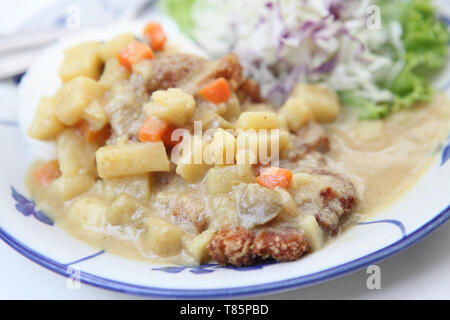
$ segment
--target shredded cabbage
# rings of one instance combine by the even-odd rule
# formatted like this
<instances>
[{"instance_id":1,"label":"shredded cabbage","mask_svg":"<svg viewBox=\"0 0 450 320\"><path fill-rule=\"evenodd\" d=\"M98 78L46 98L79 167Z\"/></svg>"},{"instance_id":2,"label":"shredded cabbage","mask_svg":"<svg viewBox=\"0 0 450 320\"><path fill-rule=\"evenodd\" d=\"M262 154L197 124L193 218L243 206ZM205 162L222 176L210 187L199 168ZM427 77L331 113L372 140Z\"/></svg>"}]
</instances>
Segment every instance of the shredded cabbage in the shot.
<instances>
[{"instance_id":1,"label":"shredded cabbage","mask_svg":"<svg viewBox=\"0 0 450 320\"><path fill-rule=\"evenodd\" d=\"M257 80L260 84L263 95L278 105L284 102L297 82L320 82L339 92L343 103L361 108L361 118L376 119L385 116L391 111L411 106L414 102L431 99L432 93L427 81L415 70L439 66L444 64L448 37L447 28L435 18L433 9L429 0L280 0L189 0L165 0L167 7L177 8L177 4L183 2L182 11L172 15L184 31L191 35L198 44L213 57L218 57L230 51L234 52L239 56L246 75ZM381 7L382 20L378 15Z\"/></svg>"}]
</instances>

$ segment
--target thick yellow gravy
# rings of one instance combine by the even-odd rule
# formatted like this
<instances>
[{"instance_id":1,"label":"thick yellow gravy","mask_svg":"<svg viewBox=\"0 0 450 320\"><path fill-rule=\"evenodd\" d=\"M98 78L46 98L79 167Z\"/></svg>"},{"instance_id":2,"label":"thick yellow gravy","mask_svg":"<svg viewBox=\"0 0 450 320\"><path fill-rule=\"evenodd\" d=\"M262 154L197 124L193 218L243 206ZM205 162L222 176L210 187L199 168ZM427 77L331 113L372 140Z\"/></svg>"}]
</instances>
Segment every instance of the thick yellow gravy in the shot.
<instances>
[{"instance_id":1,"label":"thick yellow gravy","mask_svg":"<svg viewBox=\"0 0 450 320\"><path fill-rule=\"evenodd\" d=\"M360 199L356 212L362 214L369 214L386 207L411 187L430 165L436 154L437 149L446 138L449 130L450 104L446 96L442 94L436 96L433 102L416 106L414 109L394 113L384 120L376 121L358 121L356 111L350 108L344 109L339 119L327 127L331 135L331 149L327 155L333 160L336 171L346 173L355 185L360 195Z\"/></svg>"},{"instance_id":2,"label":"thick yellow gravy","mask_svg":"<svg viewBox=\"0 0 450 320\"><path fill-rule=\"evenodd\" d=\"M326 126L330 139L330 150L325 155L327 167L348 176L354 184L359 194L359 200L355 213L362 215L371 214L386 206L407 190L426 170L436 154L437 149L448 134L450 119L450 103L444 95L437 95L432 103L418 106L413 109L395 113L380 121L359 121L356 108L344 108L336 121ZM48 213L57 224L73 236L96 248L133 259L146 260L162 263L189 264L195 263L184 253L168 258L161 258L145 254L139 243L139 228L128 227L120 228L109 226L102 232L81 228L66 217L63 213L67 205L57 202L49 197L29 174L27 178L27 184L31 193L41 209ZM161 209L153 206L154 197L148 202L151 210L162 216ZM95 186L89 193L95 194ZM186 189L185 184L178 184ZM170 191L166 197L170 198Z\"/></svg>"}]
</instances>

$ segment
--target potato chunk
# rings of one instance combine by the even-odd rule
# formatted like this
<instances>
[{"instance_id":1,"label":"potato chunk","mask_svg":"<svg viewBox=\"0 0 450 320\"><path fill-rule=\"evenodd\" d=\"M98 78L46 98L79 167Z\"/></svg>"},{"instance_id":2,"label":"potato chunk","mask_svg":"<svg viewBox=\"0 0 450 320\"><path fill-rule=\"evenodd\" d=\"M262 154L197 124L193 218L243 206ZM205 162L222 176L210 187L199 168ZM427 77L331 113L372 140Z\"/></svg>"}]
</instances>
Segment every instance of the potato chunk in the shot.
<instances>
[{"instance_id":1,"label":"potato chunk","mask_svg":"<svg viewBox=\"0 0 450 320\"><path fill-rule=\"evenodd\" d=\"M148 59L146 59L132 65L132 72L138 74L143 78L145 79L149 79L154 76L155 76L155 71L152 65L152 61Z\"/></svg>"},{"instance_id":2,"label":"potato chunk","mask_svg":"<svg viewBox=\"0 0 450 320\"><path fill-rule=\"evenodd\" d=\"M239 118L236 126L244 130L251 129L274 129L278 128L278 118L276 114L272 112L266 111L257 111L251 112L247 111L242 113Z\"/></svg>"},{"instance_id":3,"label":"potato chunk","mask_svg":"<svg viewBox=\"0 0 450 320\"><path fill-rule=\"evenodd\" d=\"M135 39L133 34L129 33L123 33L125 34L120 34L116 36L100 46L99 49L99 55L102 60L105 61L112 58L116 59L118 53L132 41Z\"/></svg>"},{"instance_id":4,"label":"potato chunk","mask_svg":"<svg viewBox=\"0 0 450 320\"><path fill-rule=\"evenodd\" d=\"M66 201L70 200L86 192L94 185L95 181L93 177L81 174L82 175L72 176L70 177L66 176L62 176L54 180L50 186L50 193L60 200Z\"/></svg>"},{"instance_id":5,"label":"potato chunk","mask_svg":"<svg viewBox=\"0 0 450 320\"><path fill-rule=\"evenodd\" d=\"M183 145L183 155L178 159L177 164L176 173L189 183L194 183L200 181L205 175L209 168L212 166L205 161L203 156L204 150L208 148L204 141L199 138L191 137L191 147L188 149L189 145ZM174 158L171 160L174 161Z\"/></svg>"},{"instance_id":6,"label":"potato chunk","mask_svg":"<svg viewBox=\"0 0 450 320\"><path fill-rule=\"evenodd\" d=\"M224 103L225 107L225 111L221 113L221 116L225 119L229 121L235 121L239 117L241 113L241 109L240 102L236 94L232 93L229 99Z\"/></svg>"},{"instance_id":7,"label":"potato chunk","mask_svg":"<svg viewBox=\"0 0 450 320\"><path fill-rule=\"evenodd\" d=\"M180 228L173 224L167 221L160 218L154 217L149 217L146 223L147 225L147 229L143 236L143 244L145 248L155 254L163 257L176 255L179 254L182 248L182 240L183 232Z\"/></svg>"},{"instance_id":8,"label":"potato chunk","mask_svg":"<svg viewBox=\"0 0 450 320\"><path fill-rule=\"evenodd\" d=\"M118 62L117 58L112 58L107 60L102 74L100 78L99 83L103 85L107 88L111 88L114 84L120 82L120 81L128 78L130 74L130 71L124 67Z\"/></svg>"},{"instance_id":9,"label":"potato chunk","mask_svg":"<svg viewBox=\"0 0 450 320\"><path fill-rule=\"evenodd\" d=\"M298 218L299 227L303 230L305 238L310 246L312 251L316 251L322 248L324 244L325 240L324 232L317 222L313 215L300 215Z\"/></svg>"},{"instance_id":10,"label":"potato chunk","mask_svg":"<svg viewBox=\"0 0 450 320\"><path fill-rule=\"evenodd\" d=\"M237 144L236 138L230 133L220 128L215 131L211 144L209 146L209 150L212 161L217 164L234 164L235 156L236 152Z\"/></svg>"},{"instance_id":11,"label":"potato chunk","mask_svg":"<svg viewBox=\"0 0 450 320\"><path fill-rule=\"evenodd\" d=\"M95 160L95 153L97 148L97 144L91 143L86 143L81 136L76 133L75 129L66 129L58 138L56 144L60 170L61 170L63 176L72 177L80 174L84 174L96 177L97 175Z\"/></svg>"},{"instance_id":12,"label":"potato chunk","mask_svg":"<svg viewBox=\"0 0 450 320\"><path fill-rule=\"evenodd\" d=\"M87 77L77 77L63 85L57 92L54 97L54 102L56 106L55 113L61 122L69 126L76 124L82 117L84 109L94 100L101 97L104 93L105 89L101 84Z\"/></svg>"},{"instance_id":13,"label":"potato chunk","mask_svg":"<svg viewBox=\"0 0 450 320\"><path fill-rule=\"evenodd\" d=\"M289 133L285 130L260 130L256 131L252 130L238 132L237 143L236 161L238 164L249 163L253 164L259 162L265 164L271 162L278 157L280 152L291 148ZM248 162L253 159L253 162Z\"/></svg>"},{"instance_id":14,"label":"potato chunk","mask_svg":"<svg viewBox=\"0 0 450 320\"><path fill-rule=\"evenodd\" d=\"M108 206L99 198L94 196L87 196L79 199L74 202L70 207L68 212L71 221L76 224L86 229L91 228L96 228L101 227L104 223L105 215L108 210Z\"/></svg>"},{"instance_id":15,"label":"potato chunk","mask_svg":"<svg viewBox=\"0 0 450 320\"><path fill-rule=\"evenodd\" d=\"M206 189L208 193L212 195L226 193L232 191L234 185L237 185L241 183L251 183L255 181L255 178L251 169L251 164L243 164L241 165L235 165L219 167L212 168L208 172L206 180Z\"/></svg>"},{"instance_id":16,"label":"potato chunk","mask_svg":"<svg viewBox=\"0 0 450 320\"><path fill-rule=\"evenodd\" d=\"M135 198L125 193L122 193L113 201L110 208L106 213L106 220L112 225L123 225L127 224L131 222L132 218L135 214L142 215L145 211L145 207L138 202Z\"/></svg>"},{"instance_id":17,"label":"potato chunk","mask_svg":"<svg viewBox=\"0 0 450 320\"><path fill-rule=\"evenodd\" d=\"M309 84L299 83L293 90L292 96L302 98L305 102L308 108L313 112L314 118L317 122L333 122L339 113L340 109L339 99L335 92L328 88L324 86L316 84Z\"/></svg>"},{"instance_id":18,"label":"potato chunk","mask_svg":"<svg viewBox=\"0 0 450 320\"><path fill-rule=\"evenodd\" d=\"M194 237L186 246L186 250L195 260L199 264L205 263L209 259L208 246L212 238L216 232L216 230L211 229L203 232Z\"/></svg>"},{"instance_id":19,"label":"potato chunk","mask_svg":"<svg viewBox=\"0 0 450 320\"><path fill-rule=\"evenodd\" d=\"M111 179L103 179L104 188L104 192L105 198L111 201L112 200L121 194L127 194L139 200L149 200L151 195L151 190L153 182L151 173L145 173L145 174L129 176Z\"/></svg>"},{"instance_id":20,"label":"potato chunk","mask_svg":"<svg viewBox=\"0 0 450 320\"><path fill-rule=\"evenodd\" d=\"M290 185L290 187L294 189L298 189L302 187L311 183L311 177L309 174L305 173L294 173Z\"/></svg>"},{"instance_id":21,"label":"potato chunk","mask_svg":"<svg viewBox=\"0 0 450 320\"><path fill-rule=\"evenodd\" d=\"M296 97L292 97L288 99L280 110L280 115L283 115L287 122L288 128L292 131L296 131L309 121L315 120L312 112L307 106L306 101L300 98Z\"/></svg>"},{"instance_id":22,"label":"potato chunk","mask_svg":"<svg viewBox=\"0 0 450 320\"><path fill-rule=\"evenodd\" d=\"M300 214L299 213L297 206L292 196L288 191L283 188L279 187L277 187L273 190L279 193L281 197L283 205L283 213L284 213L288 216L296 217Z\"/></svg>"},{"instance_id":23,"label":"potato chunk","mask_svg":"<svg viewBox=\"0 0 450 320\"><path fill-rule=\"evenodd\" d=\"M203 128L204 131L211 130L213 131L219 128L225 129L234 129L236 128L219 115L213 111L209 111L205 113L201 119Z\"/></svg>"},{"instance_id":24,"label":"potato chunk","mask_svg":"<svg viewBox=\"0 0 450 320\"><path fill-rule=\"evenodd\" d=\"M155 91L152 95L152 101L144 105L144 109L148 116L152 115L169 122L179 127L183 126L189 122L194 114L195 106L195 99L190 95L177 88L169 88L171 89Z\"/></svg>"},{"instance_id":25,"label":"potato chunk","mask_svg":"<svg viewBox=\"0 0 450 320\"><path fill-rule=\"evenodd\" d=\"M29 136L36 139L45 140L50 140L55 138L65 127L57 117L54 112L55 106L53 99L48 97L42 97L39 103L32 123L28 131Z\"/></svg>"},{"instance_id":26,"label":"potato chunk","mask_svg":"<svg viewBox=\"0 0 450 320\"><path fill-rule=\"evenodd\" d=\"M88 43L83 43L70 48L66 49L64 53L64 59L59 70L59 76L62 81L65 82L69 81L77 77L84 76L96 80L99 78L103 64L99 54L100 42L86 42Z\"/></svg>"},{"instance_id":27,"label":"potato chunk","mask_svg":"<svg viewBox=\"0 0 450 320\"><path fill-rule=\"evenodd\" d=\"M94 131L98 131L102 129L105 125L107 125L109 121L108 116L106 112L97 100L95 100L89 104L83 111L83 115L82 116L89 124L90 129Z\"/></svg>"},{"instance_id":28,"label":"potato chunk","mask_svg":"<svg viewBox=\"0 0 450 320\"><path fill-rule=\"evenodd\" d=\"M169 163L164 145L162 142L156 142L152 143L137 143L112 146L105 146L98 149L96 153L97 169L99 176L105 179L140 174L148 172L161 171L169 171Z\"/></svg>"}]
</instances>

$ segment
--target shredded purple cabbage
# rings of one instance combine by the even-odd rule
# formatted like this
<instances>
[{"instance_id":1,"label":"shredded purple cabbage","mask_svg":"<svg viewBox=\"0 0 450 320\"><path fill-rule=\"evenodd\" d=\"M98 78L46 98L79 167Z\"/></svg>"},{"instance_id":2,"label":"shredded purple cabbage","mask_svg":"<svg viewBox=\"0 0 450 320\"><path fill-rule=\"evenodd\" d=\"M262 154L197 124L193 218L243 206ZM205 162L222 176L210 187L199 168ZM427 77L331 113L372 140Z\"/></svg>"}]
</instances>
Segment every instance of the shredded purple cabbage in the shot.
<instances>
[{"instance_id":1,"label":"shredded purple cabbage","mask_svg":"<svg viewBox=\"0 0 450 320\"><path fill-rule=\"evenodd\" d=\"M346 37L352 42L356 43L359 47L353 58L359 61L363 61L362 55L366 49L365 45L345 27L345 21L356 18L352 15L352 7L358 0L329 0L327 8L328 12L319 21L308 20L302 22L295 26L288 26L282 15L281 0L265 2L266 12L259 17L254 27L257 29L269 23L275 23L282 28L275 49L275 59L267 65L261 63L264 59L261 54L251 49L242 50L237 53L247 66L251 66L253 68L246 68L249 76L261 77L256 74L252 74L252 69L267 73L271 77L276 78L272 86L263 91L268 99L277 104L283 103L301 77L322 76L333 71L337 64L337 51L328 53L322 46L328 42L340 37ZM283 51L288 46L294 44L300 49L305 45L305 41L314 43L317 51L309 54L313 55L320 51L323 57L326 53L326 59L318 65L304 65L287 60L283 55ZM232 43L232 50L236 49L236 43ZM236 23L234 29L240 24ZM232 27L232 32L237 33Z\"/></svg>"}]
</instances>

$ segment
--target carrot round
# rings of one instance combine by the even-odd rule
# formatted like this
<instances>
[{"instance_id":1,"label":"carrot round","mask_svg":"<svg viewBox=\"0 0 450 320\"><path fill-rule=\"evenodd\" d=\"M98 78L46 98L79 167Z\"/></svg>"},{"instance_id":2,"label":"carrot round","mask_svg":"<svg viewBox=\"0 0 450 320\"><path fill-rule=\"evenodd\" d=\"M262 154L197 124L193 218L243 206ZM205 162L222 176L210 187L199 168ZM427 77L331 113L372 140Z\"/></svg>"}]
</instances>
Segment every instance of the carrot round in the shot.
<instances>
[{"instance_id":1,"label":"carrot round","mask_svg":"<svg viewBox=\"0 0 450 320\"><path fill-rule=\"evenodd\" d=\"M39 167L33 171L33 177L43 186L48 186L53 180L58 178L59 176L60 178L61 173L59 169L59 164L58 160L52 160L48 162Z\"/></svg>"},{"instance_id":2,"label":"carrot round","mask_svg":"<svg viewBox=\"0 0 450 320\"><path fill-rule=\"evenodd\" d=\"M127 69L131 69L133 64L135 64L143 60L148 59L154 59L154 54L151 48L145 44L136 40L131 41L126 47L119 52L117 56L119 63Z\"/></svg>"},{"instance_id":3,"label":"carrot round","mask_svg":"<svg viewBox=\"0 0 450 320\"><path fill-rule=\"evenodd\" d=\"M109 124L105 126L100 130L99 131L95 131L91 130L89 124L86 120L82 119L75 126L78 132L85 140L86 141L92 143L101 143L103 142L110 137L111 133L111 128Z\"/></svg>"},{"instance_id":4,"label":"carrot round","mask_svg":"<svg viewBox=\"0 0 450 320\"><path fill-rule=\"evenodd\" d=\"M262 174L258 176L256 180L258 184L270 189L274 189L275 187L279 187L287 189L288 188L293 176L292 172L290 170L276 167L271 167L263 172Z\"/></svg>"},{"instance_id":5,"label":"carrot round","mask_svg":"<svg viewBox=\"0 0 450 320\"><path fill-rule=\"evenodd\" d=\"M165 145L171 147L175 145L180 141L173 141L171 138L172 132L177 128L168 122L158 118L154 116L149 116L145 121L139 131L139 140L142 142L155 142L162 141Z\"/></svg>"},{"instance_id":6,"label":"carrot round","mask_svg":"<svg viewBox=\"0 0 450 320\"><path fill-rule=\"evenodd\" d=\"M145 36L147 36L149 40L150 46L153 50L158 51L159 51L163 50L165 43L167 39L166 35L162 27L159 23L155 22L149 22L145 27L143 32Z\"/></svg>"},{"instance_id":7,"label":"carrot round","mask_svg":"<svg viewBox=\"0 0 450 320\"><path fill-rule=\"evenodd\" d=\"M231 90L229 84L227 80L221 77L217 79L210 84L206 86L201 90L201 94L205 100L218 104L224 102L228 100L231 94Z\"/></svg>"}]
</instances>

